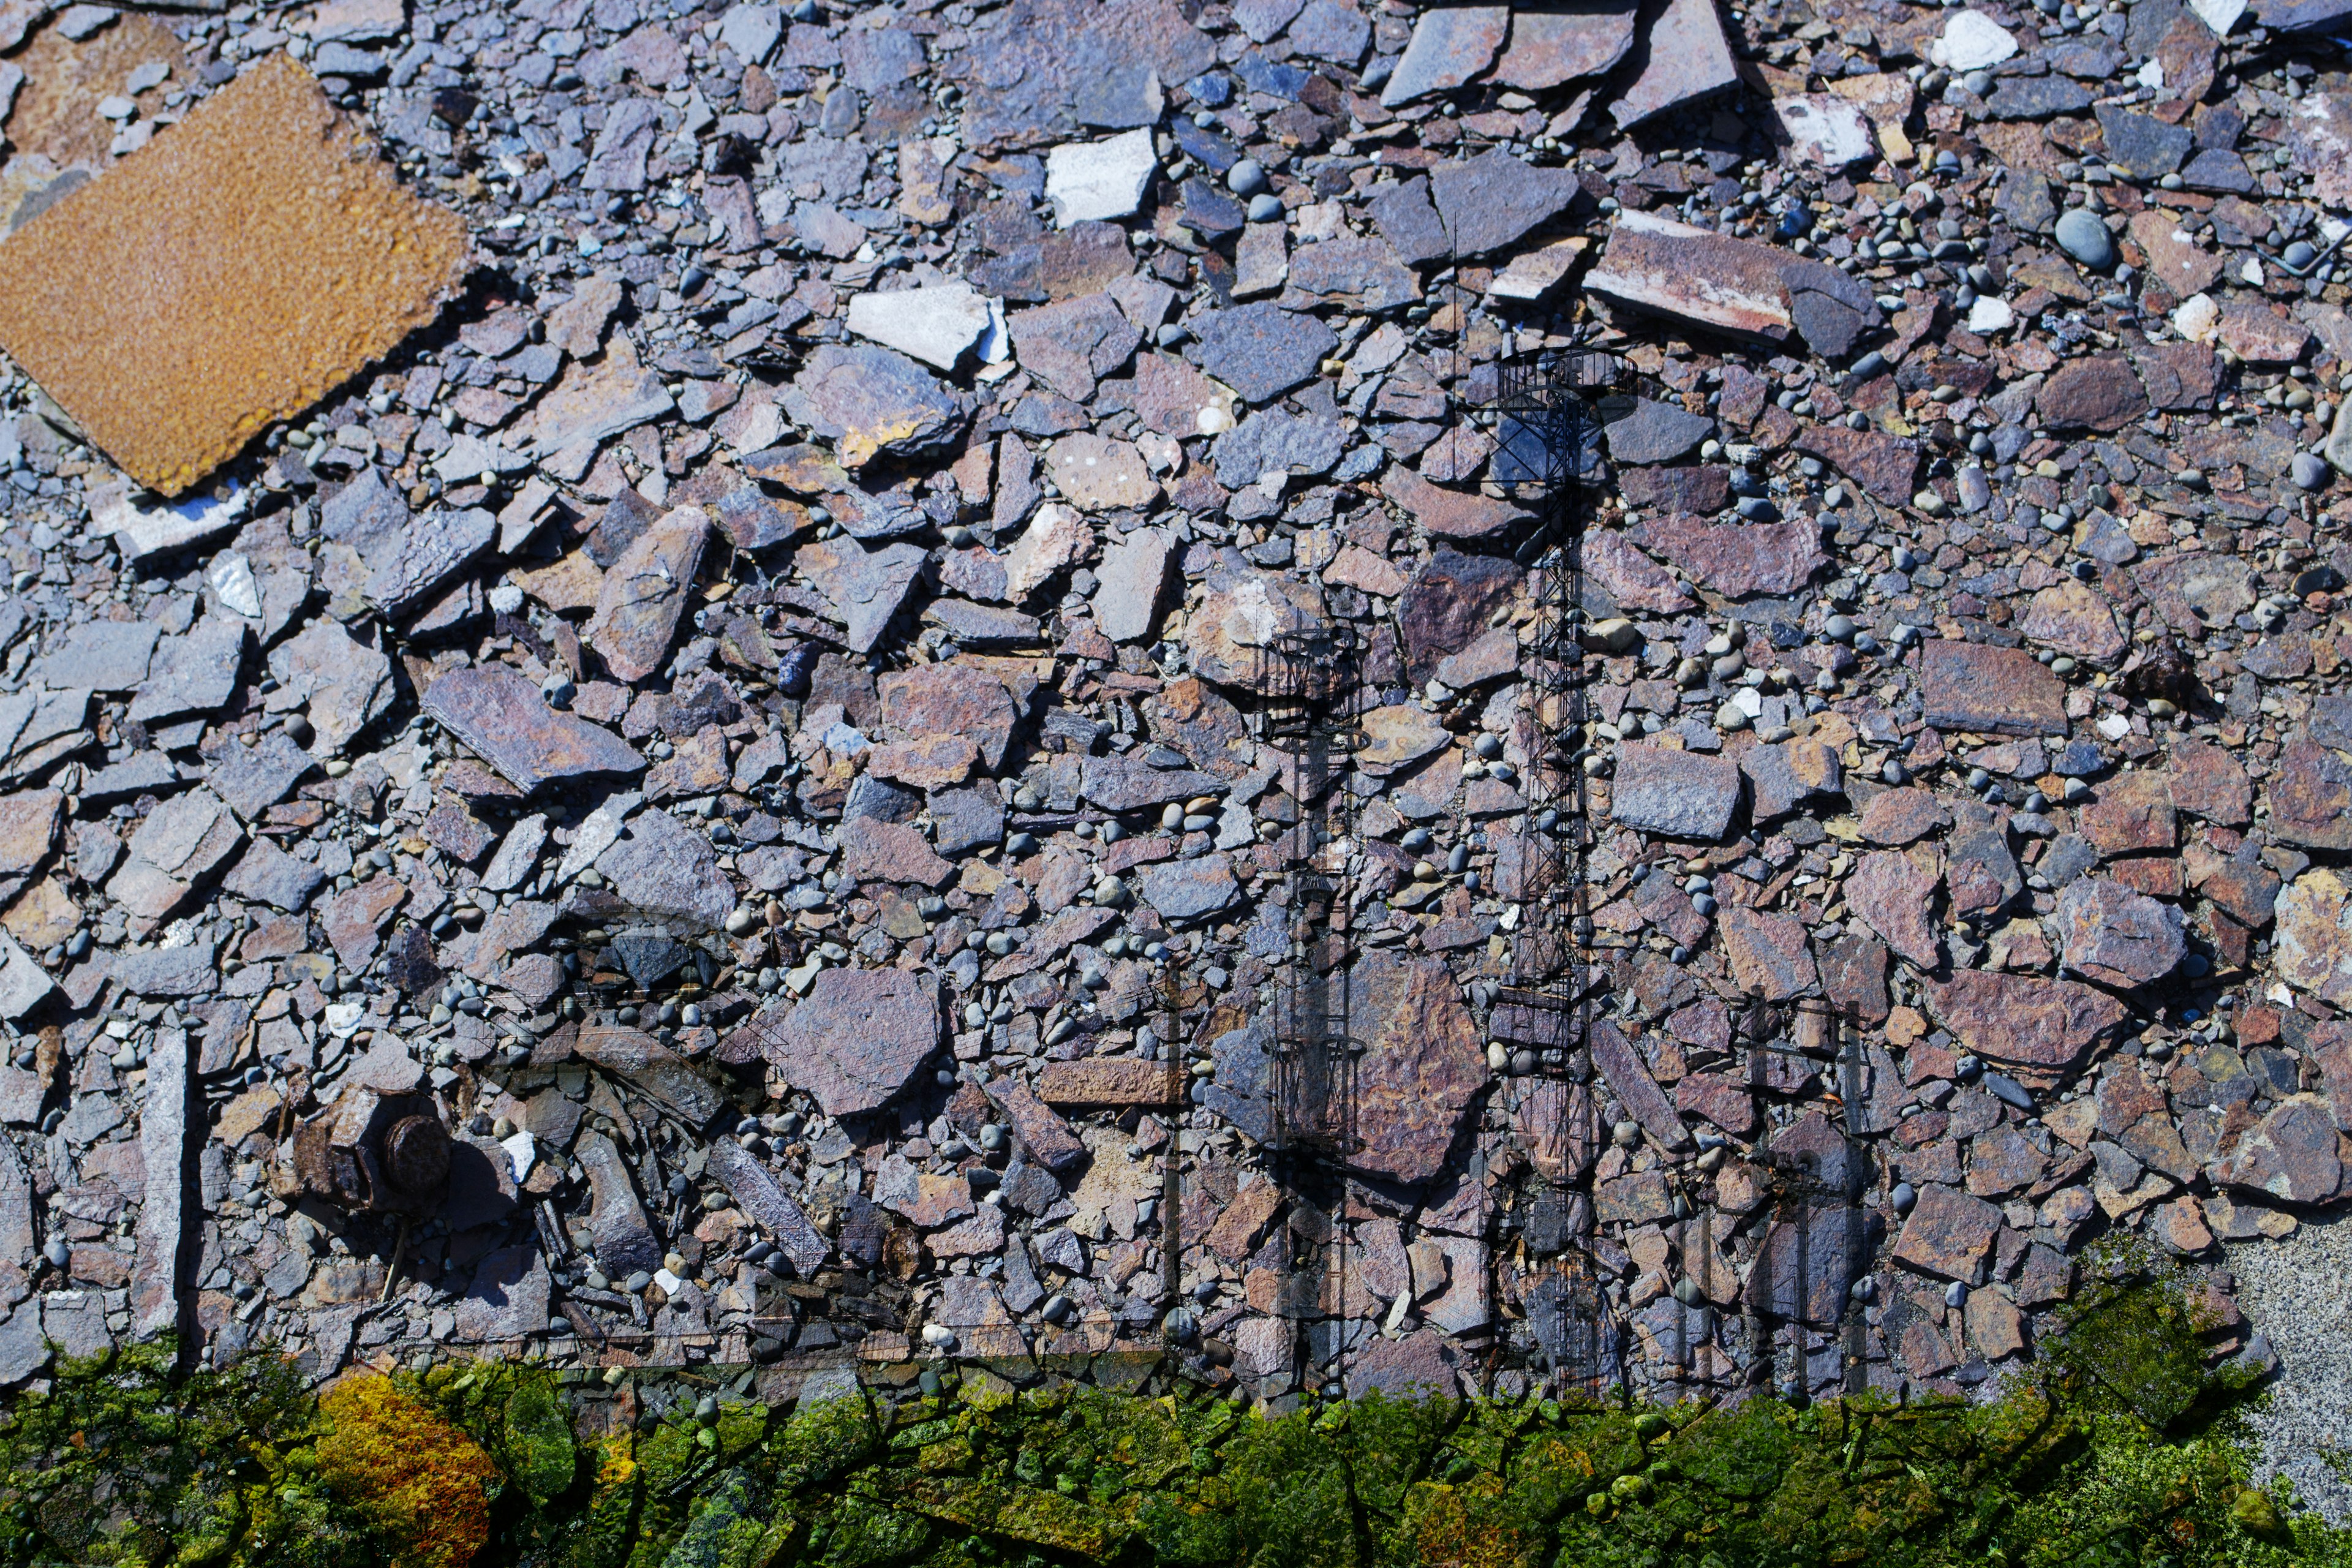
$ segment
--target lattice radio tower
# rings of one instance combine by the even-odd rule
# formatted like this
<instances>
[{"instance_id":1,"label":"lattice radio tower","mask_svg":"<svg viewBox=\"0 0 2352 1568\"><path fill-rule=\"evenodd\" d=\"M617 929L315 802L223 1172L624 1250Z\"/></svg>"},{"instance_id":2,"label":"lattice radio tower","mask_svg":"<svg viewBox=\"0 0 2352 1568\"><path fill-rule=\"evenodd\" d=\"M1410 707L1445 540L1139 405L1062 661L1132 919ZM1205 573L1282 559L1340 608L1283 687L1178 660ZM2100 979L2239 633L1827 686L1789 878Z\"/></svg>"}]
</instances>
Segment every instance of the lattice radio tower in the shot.
<instances>
[{"instance_id":1,"label":"lattice radio tower","mask_svg":"<svg viewBox=\"0 0 2352 1568\"><path fill-rule=\"evenodd\" d=\"M1343 623L1325 622L1276 636L1260 649L1258 675L1264 739L1286 757L1298 818L1284 837L1284 910L1290 943L1277 972L1268 1109L1269 1152L1274 1176L1289 1198L1287 1233L1291 1267L1282 1310L1296 1321L1297 1364L1309 1379L1321 1365L1334 1381L1341 1377L1347 1313L1345 1219L1346 1163L1361 1147L1357 1119L1357 1065L1362 1047L1351 1025L1347 941L1354 801L1345 776L1362 739L1356 716L1361 704L1361 642L1356 629Z\"/></svg>"},{"instance_id":2,"label":"lattice radio tower","mask_svg":"<svg viewBox=\"0 0 2352 1568\"><path fill-rule=\"evenodd\" d=\"M1517 894L1522 913L1490 1017L1490 1031L1523 1068L1531 1053L1539 1130L1527 1178L1498 1222L1496 1268L1514 1265L1527 1313L1523 1341L1496 1349L1528 1363L1562 1391L1594 1397L1618 1376L1618 1333L1611 1321L1593 1254L1594 1221L1588 1176L1601 1137L1589 1040L1595 991L1585 868L1591 837L1582 760L1590 673L1581 637L1581 543L1603 476L1597 401L1618 379L1619 362L1601 352L1572 351L1496 366L1493 394L1477 406L1494 423L1496 446L1488 474L1535 515L1514 553L1530 571L1534 616L1521 648L1521 707L1517 729L1527 761L1520 789L1527 805L1517 841L1520 864Z\"/></svg>"}]
</instances>

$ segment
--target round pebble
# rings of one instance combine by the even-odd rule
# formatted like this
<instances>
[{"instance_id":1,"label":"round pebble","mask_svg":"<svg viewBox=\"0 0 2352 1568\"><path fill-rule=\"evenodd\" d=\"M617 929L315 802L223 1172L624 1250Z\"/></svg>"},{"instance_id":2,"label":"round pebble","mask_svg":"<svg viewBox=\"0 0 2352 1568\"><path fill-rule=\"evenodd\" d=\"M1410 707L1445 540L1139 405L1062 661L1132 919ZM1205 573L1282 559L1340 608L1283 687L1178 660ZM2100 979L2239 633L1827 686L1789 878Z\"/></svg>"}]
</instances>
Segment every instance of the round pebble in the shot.
<instances>
[{"instance_id":1,"label":"round pebble","mask_svg":"<svg viewBox=\"0 0 2352 1568\"><path fill-rule=\"evenodd\" d=\"M2331 481L2332 470L2325 458L2312 452L2299 452L2292 458L2290 467L2291 476L2297 487L2307 491L2316 491L2326 489Z\"/></svg>"},{"instance_id":2,"label":"round pebble","mask_svg":"<svg viewBox=\"0 0 2352 1568\"><path fill-rule=\"evenodd\" d=\"M2112 266L2116 258L2116 249L2112 233L2102 220L2085 208L2075 207L2061 215L2055 226L2054 237L2061 248L2081 264L2095 270L2104 270Z\"/></svg>"}]
</instances>

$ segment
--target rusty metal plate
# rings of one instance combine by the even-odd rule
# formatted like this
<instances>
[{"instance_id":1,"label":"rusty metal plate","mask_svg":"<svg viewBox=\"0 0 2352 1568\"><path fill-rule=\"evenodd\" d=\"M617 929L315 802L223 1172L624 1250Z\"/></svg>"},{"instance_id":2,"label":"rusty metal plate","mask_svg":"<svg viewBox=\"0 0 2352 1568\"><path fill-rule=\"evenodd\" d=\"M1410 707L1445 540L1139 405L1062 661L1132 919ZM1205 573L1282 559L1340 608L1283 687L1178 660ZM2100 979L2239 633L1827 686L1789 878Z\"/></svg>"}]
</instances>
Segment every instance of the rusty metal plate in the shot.
<instances>
[{"instance_id":1,"label":"rusty metal plate","mask_svg":"<svg viewBox=\"0 0 2352 1568\"><path fill-rule=\"evenodd\" d=\"M296 415L432 318L463 279L469 246L458 215L403 191L365 132L333 110L309 72L279 57L258 66L107 173L0 241L0 342L106 453L138 481L172 497L184 493L273 422Z\"/></svg>"}]
</instances>

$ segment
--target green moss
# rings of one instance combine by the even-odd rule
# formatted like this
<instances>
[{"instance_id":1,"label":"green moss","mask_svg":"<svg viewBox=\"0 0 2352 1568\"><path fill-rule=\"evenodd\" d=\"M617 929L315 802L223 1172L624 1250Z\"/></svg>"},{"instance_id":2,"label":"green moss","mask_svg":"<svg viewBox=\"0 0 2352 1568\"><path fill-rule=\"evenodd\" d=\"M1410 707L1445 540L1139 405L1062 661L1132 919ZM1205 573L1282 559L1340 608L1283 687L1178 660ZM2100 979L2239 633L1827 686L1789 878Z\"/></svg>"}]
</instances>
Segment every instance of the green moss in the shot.
<instances>
[{"instance_id":1,"label":"green moss","mask_svg":"<svg viewBox=\"0 0 2352 1568\"><path fill-rule=\"evenodd\" d=\"M2095 1259L2092 1282L2036 1372L1983 1405L1865 1398L1797 1410L1760 1398L1737 1407L1623 1408L1537 1400L1410 1401L1372 1396L1271 1418L1187 1384L1158 1396L1063 1384L1018 1392L979 1375L898 1405L864 1391L782 1416L730 1401L708 1423L692 1414L706 1384L689 1381L661 1422L584 1443L573 1438L571 1392L544 1367L454 1366L393 1382L490 1456L490 1542L476 1561L541 1568L2283 1568L2294 1562L2352 1565L2352 1539L2301 1509L2285 1483L2253 1489L2243 1380L2208 1365L2210 1346L2178 1275L2163 1260L2116 1254ZM319 1483L315 1399L275 1357L191 1379L143 1352L62 1368L54 1390L0 1409L0 1568L83 1563L253 1568L385 1562L364 1505Z\"/></svg>"}]
</instances>

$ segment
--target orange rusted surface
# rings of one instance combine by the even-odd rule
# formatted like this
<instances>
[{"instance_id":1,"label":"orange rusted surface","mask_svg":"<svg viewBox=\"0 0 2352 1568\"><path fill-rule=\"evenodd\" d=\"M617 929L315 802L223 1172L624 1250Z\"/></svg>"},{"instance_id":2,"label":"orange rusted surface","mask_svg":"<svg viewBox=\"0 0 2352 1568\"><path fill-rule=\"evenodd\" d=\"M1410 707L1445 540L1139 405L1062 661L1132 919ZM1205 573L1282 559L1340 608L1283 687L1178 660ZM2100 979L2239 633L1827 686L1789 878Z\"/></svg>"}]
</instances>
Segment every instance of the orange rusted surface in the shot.
<instances>
[{"instance_id":1,"label":"orange rusted surface","mask_svg":"<svg viewBox=\"0 0 2352 1568\"><path fill-rule=\"evenodd\" d=\"M432 318L462 281L469 247L460 216L400 188L366 133L333 110L309 72L280 56L259 65L108 172L0 242L0 344L138 481L172 497L184 493L273 422L298 414Z\"/></svg>"}]
</instances>

